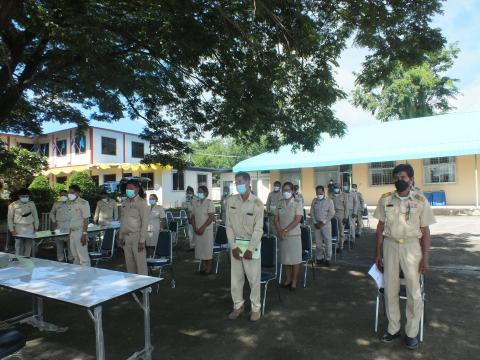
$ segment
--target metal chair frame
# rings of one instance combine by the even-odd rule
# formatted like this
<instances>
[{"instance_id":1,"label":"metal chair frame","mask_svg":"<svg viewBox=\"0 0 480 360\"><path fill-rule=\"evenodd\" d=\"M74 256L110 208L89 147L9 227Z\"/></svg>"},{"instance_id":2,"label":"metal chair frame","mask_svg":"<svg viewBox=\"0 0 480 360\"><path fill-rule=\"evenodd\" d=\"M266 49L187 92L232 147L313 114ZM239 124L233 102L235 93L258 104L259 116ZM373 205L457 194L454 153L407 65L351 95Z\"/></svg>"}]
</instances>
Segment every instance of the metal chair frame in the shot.
<instances>
[{"instance_id":1,"label":"metal chair frame","mask_svg":"<svg viewBox=\"0 0 480 360\"><path fill-rule=\"evenodd\" d=\"M162 230L159 234L155 248L153 257L147 258L147 267L159 267L159 272L158 277L161 278L164 268L170 266L171 280L170 284L171 288L176 288L176 283L174 274L173 259L173 236L170 230ZM168 233L169 244L166 252L162 252L163 248L159 246L160 241L164 241L163 236ZM165 259L169 261L162 265L158 265L156 260L160 259ZM159 291L159 282L157 285L157 294Z\"/></svg>"},{"instance_id":2,"label":"metal chair frame","mask_svg":"<svg viewBox=\"0 0 480 360\"><path fill-rule=\"evenodd\" d=\"M112 259L115 253L115 240L117 229L108 229L104 231L99 251L89 252L89 257L96 256L101 256L91 259L95 262L95 266L97 266L99 261L103 261ZM104 248L105 240L107 233L110 234L111 232L111 242L110 246ZM64 255L67 262L67 256L66 249L64 249Z\"/></svg>"},{"instance_id":3,"label":"metal chair frame","mask_svg":"<svg viewBox=\"0 0 480 360\"><path fill-rule=\"evenodd\" d=\"M266 273L270 274L272 277L267 280L261 280L260 285L264 285L264 288L262 304L262 317L265 312L268 284L272 281L277 284L277 291L280 303L282 301L277 280L278 274L278 269L277 262L278 264L277 252L278 254L277 247L277 237L272 235L268 236L262 236L261 259L262 267L271 268L275 268L274 272L265 272L261 271L261 274ZM265 241L269 241L274 240L274 245L273 249L274 253L272 257L271 253L269 256L273 258L273 264L268 264L268 266L264 266L268 263L263 259L268 255L264 253L267 251L266 246L262 245Z\"/></svg>"}]
</instances>

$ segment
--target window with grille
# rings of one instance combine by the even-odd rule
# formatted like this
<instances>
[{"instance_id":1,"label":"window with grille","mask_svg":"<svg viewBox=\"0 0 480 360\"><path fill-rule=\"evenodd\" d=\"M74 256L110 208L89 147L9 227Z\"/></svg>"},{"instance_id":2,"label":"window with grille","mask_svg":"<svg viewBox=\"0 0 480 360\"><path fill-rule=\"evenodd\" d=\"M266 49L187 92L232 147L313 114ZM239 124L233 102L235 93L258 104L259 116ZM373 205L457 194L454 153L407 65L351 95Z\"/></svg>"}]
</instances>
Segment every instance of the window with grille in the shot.
<instances>
[{"instance_id":1,"label":"window with grille","mask_svg":"<svg viewBox=\"0 0 480 360\"><path fill-rule=\"evenodd\" d=\"M369 180L371 186L377 186L393 184L393 178L392 174L395 166L395 161L386 161L384 162L375 162L369 164Z\"/></svg>"},{"instance_id":2,"label":"window with grille","mask_svg":"<svg viewBox=\"0 0 480 360\"><path fill-rule=\"evenodd\" d=\"M197 182L198 186L204 185L202 186L207 186L208 182L207 184L207 175L203 174L198 174L197 177Z\"/></svg>"},{"instance_id":3,"label":"window with grille","mask_svg":"<svg viewBox=\"0 0 480 360\"><path fill-rule=\"evenodd\" d=\"M144 187L144 190L154 190L154 173L142 173L139 175L143 178L147 178L151 180L149 181L142 182L142 186Z\"/></svg>"},{"instance_id":4,"label":"window with grille","mask_svg":"<svg viewBox=\"0 0 480 360\"><path fill-rule=\"evenodd\" d=\"M85 153L86 149L86 139L85 135L82 134L75 136L73 145L75 154L81 154Z\"/></svg>"},{"instance_id":5,"label":"window with grille","mask_svg":"<svg viewBox=\"0 0 480 360\"><path fill-rule=\"evenodd\" d=\"M184 179L184 173L182 172L175 172L171 174L173 175L172 176L173 190L176 191L181 191L185 190Z\"/></svg>"},{"instance_id":6,"label":"window with grille","mask_svg":"<svg viewBox=\"0 0 480 360\"><path fill-rule=\"evenodd\" d=\"M132 141L132 158L143 158L144 156L144 143L142 142L136 142Z\"/></svg>"},{"instance_id":7,"label":"window with grille","mask_svg":"<svg viewBox=\"0 0 480 360\"><path fill-rule=\"evenodd\" d=\"M102 154L107 155L116 155L116 139L114 138L105 137L101 137L101 148Z\"/></svg>"},{"instance_id":8,"label":"window with grille","mask_svg":"<svg viewBox=\"0 0 480 360\"><path fill-rule=\"evenodd\" d=\"M56 143L56 154L58 157L62 156L66 156L67 150L67 141L65 140L57 140Z\"/></svg>"},{"instance_id":9,"label":"window with grille","mask_svg":"<svg viewBox=\"0 0 480 360\"><path fill-rule=\"evenodd\" d=\"M438 157L434 158L424 159L424 184L448 183L452 183L456 181L456 164L455 157Z\"/></svg>"}]
</instances>

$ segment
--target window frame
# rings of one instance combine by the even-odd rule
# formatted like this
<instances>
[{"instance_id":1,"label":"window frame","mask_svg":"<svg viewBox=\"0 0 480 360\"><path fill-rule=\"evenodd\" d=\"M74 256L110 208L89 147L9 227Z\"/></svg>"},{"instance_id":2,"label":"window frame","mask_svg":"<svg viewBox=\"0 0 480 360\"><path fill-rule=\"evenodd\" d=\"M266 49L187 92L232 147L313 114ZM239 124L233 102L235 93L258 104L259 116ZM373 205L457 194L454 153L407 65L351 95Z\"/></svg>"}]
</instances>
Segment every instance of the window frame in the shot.
<instances>
[{"instance_id":1,"label":"window frame","mask_svg":"<svg viewBox=\"0 0 480 360\"><path fill-rule=\"evenodd\" d=\"M184 192L186 188L185 183L185 172L181 171L173 171L172 174L172 191L180 192ZM175 189L175 175L178 176L181 174L183 178L183 188L179 188ZM177 184L179 185L181 184ZM177 186L179 187L181 186Z\"/></svg>"},{"instance_id":2,"label":"window frame","mask_svg":"<svg viewBox=\"0 0 480 360\"><path fill-rule=\"evenodd\" d=\"M103 183L115 181L118 181L116 180L116 174L103 174ZM109 176L114 176L115 178L115 179L111 180L106 180L106 176L107 177Z\"/></svg>"},{"instance_id":3,"label":"window frame","mask_svg":"<svg viewBox=\"0 0 480 360\"><path fill-rule=\"evenodd\" d=\"M457 184L457 158L454 156L445 156L443 157L435 157L431 158L423 159L422 163L423 165L423 185L430 185L453 184ZM453 166L453 177L454 177L453 181L444 181L432 182L430 177L430 181L427 181L427 175L430 169L436 166L440 167L447 166ZM438 159L448 158L450 162L442 163L439 162L435 164L426 164L426 161L430 161L434 159Z\"/></svg>"},{"instance_id":4,"label":"window frame","mask_svg":"<svg viewBox=\"0 0 480 360\"><path fill-rule=\"evenodd\" d=\"M146 177L150 179L152 181L147 182L145 187L144 190L155 190L155 186L154 179L155 179L154 172L149 172L147 173L141 173L140 176L141 178ZM150 174L151 176L151 177L149 176Z\"/></svg>"},{"instance_id":5,"label":"window frame","mask_svg":"<svg viewBox=\"0 0 480 360\"><path fill-rule=\"evenodd\" d=\"M56 140L55 141L55 151L56 157L63 157L67 156L67 139L58 139ZM59 149L58 144L59 142L63 142L64 140L65 144L65 154L63 154L59 153Z\"/></svg>"},{"instance_id":6,"label":"window frame","mask_svg":"<svg viewBox=\"0 0 480 360\"><path fill-rule=\"evenodd\" d=\"M368 163L368 178L369 186L371 187L375 187L388 186L393 184L394 183L393 178L393 169L394 169L396 165L396 161L381 161L379 162L374 162ZM372 170L382 170L382 183L380 184L375 184L374 185L372 176L373 174ZM385 176L384 171L386 170L391 170L390 178L390 182L386 183L384 182ZM382 166L381 167L377 168L373 168L371 164L382 164ZM382 167L386 163L391 163L394 165L390 167Z\"/></svg>"},{"instance_id":7,"label":"window frame","mask_svg":"<svg viewBox=\"0 0 480 360\"><path fill-rule=\"evenodd\" d=\"M87 145L86 144L86 136L83 134L79 134L74 137L72 145L74 148L74 153L78 155L85 154L86 152ZM83 151L80 151L80 147L79 142L82 137L83 137L84 141L84 147Z\"/></svg>"},{"instance_id":8,"label":"window frame","mask_svg":"<svg viewBox=\"0 0 480 360\"><path fill-rule=\"evenodd\" d=\"M101 136L101 154L103 155L112 156L116 156L117 154L117 139L115 138L105 136ZM104 139L107 140L113 140L114 146L114 153L108 153L104 152Z\"/></svg>"},{"instance_id":9,"label":"window frame","mask_svg":"<svg viewBox=\"0 0 480 360\"><path fill-rule=\"evenodd\" d=\"M199 181L199 177L202 176L206 177L205 178L205 181L203 185L208 187L208 174L204 173L197 173L197 188L202 185Z\"/></svg>"},{"instance_id":10,"label":"window frame","mask_svg":"<svg viewBox=\"0 0 480 360\"><path fill-rule=\"evenodd\" d=\"M131 141L131 156L132 158L136 158L143 159L145 156L145 143L143 142L135 141ZM142 151L142 156L136 156L134 153L134 144L137 145L141 145Z\"/></svg>"}]
</instances>

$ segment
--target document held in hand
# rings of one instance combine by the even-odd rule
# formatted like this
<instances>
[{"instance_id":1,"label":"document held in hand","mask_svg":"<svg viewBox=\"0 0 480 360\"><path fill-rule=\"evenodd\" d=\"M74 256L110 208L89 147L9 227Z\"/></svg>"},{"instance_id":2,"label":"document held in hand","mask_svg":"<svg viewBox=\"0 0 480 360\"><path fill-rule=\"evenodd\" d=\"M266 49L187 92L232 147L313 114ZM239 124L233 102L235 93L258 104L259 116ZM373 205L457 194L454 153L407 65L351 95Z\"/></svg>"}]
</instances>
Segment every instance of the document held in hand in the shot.
<instances>
[{"instance_id":1,"label":"document held in hand","mask_svg":"<svg viewBox=\"0 0 480 360\"><path fill-rule=\"evenodd\" d=\"M250 246L250 241L249 239L237 238L236 237L235 242L237 246L240 250L241 252L240 256L243 257L243 255L248 248L249 244ZM254 250L252 255L252 259L259 259L261 254L260 247L262 245L258 245L260 246Z\"/></svg>"},{"instance_id":2,"label":"document held in hand","mask_svg":"<svg viewBox=\"0 0 480 360\"><path fill-rule=\"evenodd\" d=\"M378 268L376 264L374 263L370 269L368 273L375 281L379 289L384 287L384 278L383 274Z\"/></svg>"}]
</instances>

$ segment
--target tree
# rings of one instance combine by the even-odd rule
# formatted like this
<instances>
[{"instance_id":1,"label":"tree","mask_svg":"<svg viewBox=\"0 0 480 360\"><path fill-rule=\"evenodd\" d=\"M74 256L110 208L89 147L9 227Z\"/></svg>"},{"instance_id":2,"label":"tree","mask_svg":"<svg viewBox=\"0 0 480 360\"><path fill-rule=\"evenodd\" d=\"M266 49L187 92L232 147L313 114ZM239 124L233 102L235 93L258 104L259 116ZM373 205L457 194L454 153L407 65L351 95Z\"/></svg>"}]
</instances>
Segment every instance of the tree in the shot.
<instances>
[{"instance_id":1,"label":"tree","mask_svg":"<svg viewBox=\"0 0 480 360\"><path fill-rule=\"evenodd\" d=\"M46 170L48 165L46 158L26 149L15 147L7 150L4 144L0 143L0 188L6 187L10 192L27 187L42 170Z\"/></svg>"},{"instance_id":2,"label":"tree","mask_svg":"<svg viewBox=\"0 0 480 360\"><path fill-rule=\"evenodd\" d=\"M32 182L29 187L31 194L31 199L35 204L39 213L46 212L50 211L55 200L55 195L54 191L50 186L48 179L44 176L37 176Z\"/></svg>"},{"instance_id":3,"label":"tree","mask_svg":"<svg viewBox=\"0 0 480 360\"><path fill-rule=\"evenodd\" d=\"M0 129L37 133L46 119L77 123L83 126L91 119L113 121L125 116L146 121L145 137L151 141L153 156L146 157L145 162L173 163L189 150L187 140L196 139L208 131L215 137L232 138L245 143L258 143L264 136L269 149L276 149L285 144L311 151L321 139L321 134L342 135L346 125L335 117L331 105L345 96L335 82L333 69L348 40L353 37L356 44L371 50L358 77L359 84L374 86L385 80L397 63L409 65L420 63L425 53L440 49L445 43L439 29L430 28L432 16L441 12L441 0L333 1L306 0L292 1L262 0L165 1L151 0L88 0L70 1L48 0L27 1L3 0L0 6Z\"/></svg>"},{"instance_id":4,"label":"tree","mask_svg":"<svg viewBox=\"0 0 480 360\"><path fill-rule=\"evenodd\" d=\"M73 174L68 178L66 185L66 189L68 190L69 186L74 185L74 184L79 186L81 191L81 197L89 202L92 213L95 209L96 203L99 198L99 190L90 176L87 171L81 171Z\"/></svg>"},{"instance_id":5,"label":"tree","mask_svg":"<svg viewBox=\"0 0 480 360\"><path fill-rule=\"evenodd\" d=\"M441 112L445 112L455 108L449 104L449 100L454 98L459 92L455 84L456 80L444 75L446 71L452 67L459 51L458 47L452 45L441 51L428 54L423 63L412 67L407 67L398 62L392 73L378 86L371 89L361 85L356 87L352 93L352 103L374 114L377 119L384 121L429 116Z\"/></svg>"}]
</instances>

